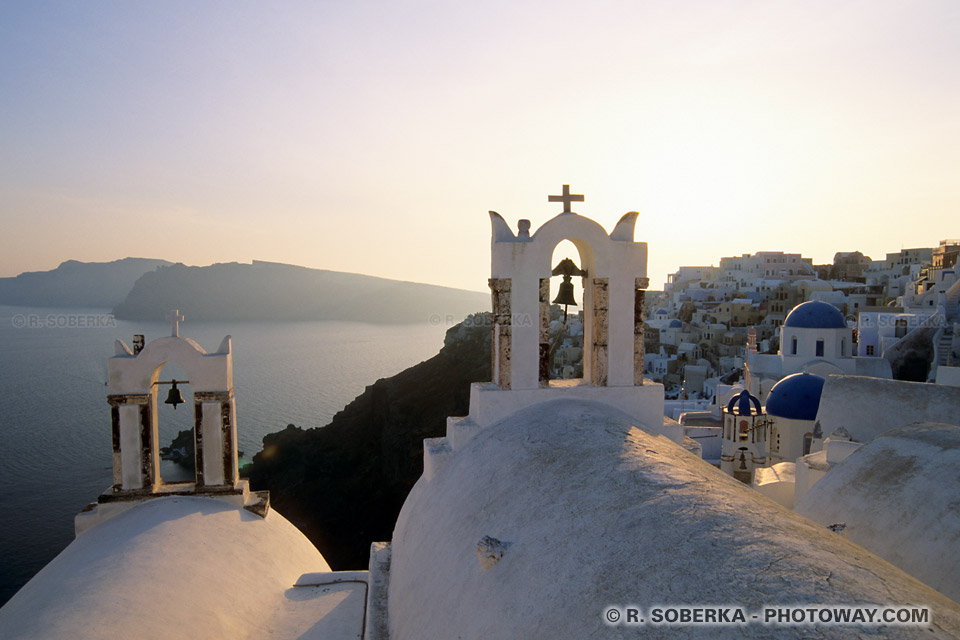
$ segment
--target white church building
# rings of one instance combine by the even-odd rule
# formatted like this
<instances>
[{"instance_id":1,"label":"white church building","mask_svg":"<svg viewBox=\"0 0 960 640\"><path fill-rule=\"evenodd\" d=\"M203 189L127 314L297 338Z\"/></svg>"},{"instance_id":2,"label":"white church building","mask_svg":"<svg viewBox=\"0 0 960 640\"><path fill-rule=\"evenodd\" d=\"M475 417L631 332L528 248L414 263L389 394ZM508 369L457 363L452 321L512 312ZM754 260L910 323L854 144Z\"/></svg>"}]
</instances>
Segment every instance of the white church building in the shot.
<instances>
[{"instance_id":1,"label":"white church building","mask_svg":"<svg viewBox=\"0 0 960 640\"><path fill-rule=\"evenodd\" d=\"M782 378L795 373L805 372L823 376L831 374L842 374L868 376L882 378L892 378L892 373L888 360L854 356L853 329L849 327L840 311L829 303L814 300L799 304L790 311L780 329L780 348L778 354L762 354L753 349L748 349L745 376L747 389L764 402L773 385Z\"/></svg>"},{"instance_id":2,"label":"white church building","mask_svg":"<svg viewBox=\"0 0 960 640\"><path fill-rule=\"evenodd\" d=\"M643 377L643 296L647 281L647 244L633 240L639 213L626 213L609 233L595 222L572 211L572 203L584 201L564 186L563 195L548 198L564 209L532 233L530 221L519 220L516 233L501 215L492 212L492 381L472 385L469 415L448 419L446 436L424 442L424 471L403 506L391 540L373 544L367 570L334 573L305 537L236 476L236 429L229 339L212 355L178 334L152 342L136 355L120 344L110 366L110 422L114 435L114 482L90 511L77 517L77 538L0 610L0 638L267 638L400 640L675 637L680 638L858 637L953 638L960 636L960 604L823 524L789 511L704 461L680 425L663 417L663 387ZM157 374L165 359L179 363L192 378L198 452L198 482L188 486L166 486L154 472ZM548 343L550 258L563 239L577 246L584 287L584 378L551 381L545 367L544 344ZM753 619L704 625L655 623L654 609L733 607L749 613L803 606L927 607L930 619L920 624L776 624ZM841 327L808 326L792 324L799 354L824 340L824 361L844 359ZM781 364L777 378L797 370Z\"/></svg>"}]
</instances>

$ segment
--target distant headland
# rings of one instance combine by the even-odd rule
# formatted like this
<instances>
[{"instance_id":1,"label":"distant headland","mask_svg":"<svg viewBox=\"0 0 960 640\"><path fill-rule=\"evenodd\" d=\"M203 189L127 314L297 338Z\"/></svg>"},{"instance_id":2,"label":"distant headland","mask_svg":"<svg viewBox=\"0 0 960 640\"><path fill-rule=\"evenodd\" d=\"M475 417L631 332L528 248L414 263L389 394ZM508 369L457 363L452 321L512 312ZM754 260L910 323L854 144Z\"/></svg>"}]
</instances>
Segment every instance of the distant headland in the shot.
<instances>
[{"instance_id":1,"label":"distant headland","mask_svg":"<svg viewBox=\"0 0 960 640\"><path fill-rule=\"evenodd\" d=\"M382 324L429 322L446 325L455 323L469 314L490 309L490 297L487 293L276 263L255 261L251 264L225 263L197 267L156 259L127 258L107 263L84 263L69 259L52 271L24 273L12 278L0 278L0 305L72 308L112 308L115 317L122 320L161 321L174 307L194 321L352 321Z\"/></svg>"},{"instance_id":2,"label":"distant headland","mask_svg":"<svg viewBox=\"0 0 960 640\"><path fill-rule=\"evenodd\" d=\"M158 320L175 307L192 320L245 321L354 321L376 323L446 322L448 315L454 323L470 313L489 309L490 294L431 285L392 280L357 274L314 269L291 265L256 261L251 264L227 263L201 267L191 267L180 264L162 267L141 276L123 302L114 307L114 316L124 320Z\"/></svg>"},{"instance_id":3,"label":"distant headland","mask_svg":"<svg viewBox=\"0 0 960 640\"><path fill-rule=\"evenodd\" d=\"M136 281L144 274L162 266L173 264L167 260L128 257L120 260L98 263L88 263L71 260L64 261L55 269L49 271L25 272L15 277L0 278L0 304L15 306L71 308L110 308L121 302L128 294Z\"/></svg>"}]
</instances>

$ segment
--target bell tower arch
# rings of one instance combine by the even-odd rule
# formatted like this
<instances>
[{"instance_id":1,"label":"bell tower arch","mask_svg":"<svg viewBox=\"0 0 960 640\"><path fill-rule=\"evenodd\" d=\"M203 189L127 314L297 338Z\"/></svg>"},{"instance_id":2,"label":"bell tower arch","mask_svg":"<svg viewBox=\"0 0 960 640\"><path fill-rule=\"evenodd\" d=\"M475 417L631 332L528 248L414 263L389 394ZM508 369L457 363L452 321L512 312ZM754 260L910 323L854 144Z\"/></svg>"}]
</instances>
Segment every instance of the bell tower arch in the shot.
<instances>
[{"instance_id":1,"label":"bell tower arch","mask_svg":"<svg viewBox=\"0 0 960 640\"><path fill-rule=\"evenodd\" d=\"M530 221L521 219L516 236L498 213L490 211L493 230L491 286L493 309L493 380L502 389L524 390L550 386L543 372L544 345L549 343L549 281L554 266L550 264L554 248L562 241L569 240L579 251L583 273L584 347L584 369L583 384L595 386L639 386L643 384L643 298L647 284L647 244L633 240L638 212L624 214L610 235L595 221L570 211L571 201L583 201L583 196L570 194L568 185L564 185L564 196L549 196L550 201L564 202L565 210L530 235Z\"/></svg>"},{"instance_id":2,"label":"bell tower arch","mask_svg":"<svg viewBox=\"0 0 960 640\"><path fill-rule=\"evenodd\" d=\"M429 439L424 442L424 477L428 482L448 460L477 433L525 407L554 400L569 399L603 404L621 411L643 430L683 443L683 426L665 422L663 386L644 378L644 296L647 285L647 243L633 240L638 212L625 213L609 234L599 223L571 211L571 202L584 202L584 196L571 194L568 185L564 185L563 195L547 197L550 202L563 202L564 210L532 233L530 220L520 219L516 234L498 212L489 211L492 228L490 289L492 295L491 334L492 382L471 384L469 416L448 418L446 437ZM563 241L570 241L579 252L583 282L583 378L549 380L550 322L550 281L555 247Z\"/></svg>"},{"instance_id":3,"label":"bell tower arch","mask_svg":"<svg viewBox=\"0 0 960 640\"><path fill-rule=\"evenodd\" d=\"M247 481L239 478L236 418L232 371L232 343L230 335L225 337L215 353L207 353L195 341L179 336L179 323L185 318L176 311L167 318L172 322L171 335L154 340L135 353L121 340L115 341L115 355L108 360L108 390L113 458L113 483L93 504L76 517L75 525L78 534L144 499L175 495L202 495L224 499L260 515L265 515L269 508L269 492L250 492ZM165 382L158 379L161 371L166 364L176 364L189 378L177 383L191 385L193 402L195 458L195 482L165 482L161 479L158 434L158 402L162 402L159 389Z\"/></svg>"},{"instance_id":4,"label":"bell tower arch","mask_svg":"<svg viewBox=\"0 0 960 640\"><path fill-rule=\"evenodd\" d=\"M184 318L174 311L172 335L152 341L135 356L121 340L115 343L115 356L108 361L108 382L113 440L114 493L159 493L188 488L166 485L159 475L159 445L157 438L159 390L167 382L159 380L160 370L168 363L177 364L189 379L178 384L189 384L193 391L196 476L195 490L234 490L239 482L236 436L235 405L232 375L232 341L227 335L216 352L208 353L192 340L180 336L178 324Z\"/></svg>"}]
</instances>

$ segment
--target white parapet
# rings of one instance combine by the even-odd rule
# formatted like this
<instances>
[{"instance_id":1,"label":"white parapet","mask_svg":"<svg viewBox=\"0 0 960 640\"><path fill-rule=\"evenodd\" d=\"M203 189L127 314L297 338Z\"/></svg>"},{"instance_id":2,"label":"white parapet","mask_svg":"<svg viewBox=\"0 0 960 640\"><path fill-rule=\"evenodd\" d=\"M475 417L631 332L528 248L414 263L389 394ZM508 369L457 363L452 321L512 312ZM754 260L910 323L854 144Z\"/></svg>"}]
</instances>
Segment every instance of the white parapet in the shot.
<instances>
[{"instance_id":1,"label":"white parapet","mask_svg":"<svg viewBox=\"0 0 960 640\"><path fill-rule=\"evenodd\" d=\"M453 451L459 451L479 430L479 426L469 418L463 417L448 417L446 436Z\"/></svg>"},{"instance_id":2,"label":"white parapet","mask_svg":"<svg viewBox=\"0 0 960 640\"><path fill-rule=\"evenodd\" d=\"M794 504L798 504L809 489L829 471L830 467L829 463L827 462L826 451L821 451L803 456L797 459L795 470L795 481Z\"/></svg>"},{"instance_id":3,"label":"white parapet","mask_svg":"<svg viewBox=\"0 0 960 640\"><path fill-rule=\"evenodd\" d=\"M844 460L855 451L864 445L863 443L842 439L827 438L824 443L824 449L826 453L826 461L831 466L838 464Z\"/></svg>"},{"instance_id":4,"label":"white parapet","mask_svg":"<svg viewBox=\"0 0 960 640\"><path fill-rule=\"evenodd\" d=\"M793 509L796 486L796 464L792 462L782 462L769 467L760 467L755 469L752 486L756 490L788 509Z\"/></svg>"},{"instance_id":5,"label":"white parapet","mask_svg":"<svg viewBox=\"0 0 960 640\"><path fill-rule=\"evenodd\" d=\"M389 640L388 621L388 595L391 559L391 544L387 542L375 542L371 544L369 564L369 589L367 598L366 617L365 627L367 632L363 640Z\"/></svg>"},{"instance_id":6,"label":"white parapet","mask_svg":"<svg viewBox=\"0 0 960 640\"><path fill-rule=\"evenodd\" d=\"M683 433L682 428L666 429L663 425L663 385L647 380L641 386L596 386L585 384L578 380L551 381L550 386L533 389L523 389L505 390L492 383L475 383L471 385L470 410L469 419L482 430L525 407L556 399L573 399L597 402L618 409L637 421L638 425L651 433L658 435L663 434L681 445Z\"/></svg>"},{"instance_id":7,"label":"white parapet","mask_svg":"<svg viewBox=\"0 0 960 640\"><path fill-rule=\"evenodd\" d=\"M248 480L244 479L237 482L232 490L198 487L193 482L173 483L164 483L155 492L139 494L117 494L111 486L103 492L97 502L90 504L74 517L75 536L78 537L106 521L153 498L160 497L193 496L214 498L264 517L269 510L269 493L265 491L250 491Z\"/></svg>"},{"instance_id":8,"label":"white parapet","mask_svg":"<svg viewBox=\"0 0 960 640\"><path fill-rule=\"evenodd\" d=\"M447 458L452 452L448 439L444 437L439 438L429 438L424 440L424 467L423 476L425 480L429 482L437 472L441 469Z\"/></svg>"}]
</instances>

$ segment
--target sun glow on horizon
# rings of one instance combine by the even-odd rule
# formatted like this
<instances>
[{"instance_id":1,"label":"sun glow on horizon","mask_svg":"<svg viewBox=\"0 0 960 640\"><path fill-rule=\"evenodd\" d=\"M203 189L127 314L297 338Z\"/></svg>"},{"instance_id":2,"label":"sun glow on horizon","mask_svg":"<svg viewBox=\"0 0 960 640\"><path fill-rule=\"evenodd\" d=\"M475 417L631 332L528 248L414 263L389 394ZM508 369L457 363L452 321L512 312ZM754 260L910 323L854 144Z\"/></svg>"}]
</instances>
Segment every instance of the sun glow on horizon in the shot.
<instances>
[{"instance_id":1,"label":"sun glow on horizon","mask_svg":"<svg viewBox=\"0 0 960 640\"><path fill-rule=\"evenodd\" d=\"M860 250L875 259L905 246L934 246L940 238L960 236L955 217L960 204L960 88L955 71L960 61L960 4L936 1L775 4L763 2L599 3L586 10L578 3L521 2L486 6L437 5L413 0L392 5L290 6L279 12L252 5L135 2L100 12L44 12L43 4L0 7L0 55L15 63L0 70L0 198L0 275L52 268L67 258L101 262L137 254L194 264L258 259L482 290L489 275L489 210L498 210L515 229L516 219L531 218L534 230L559 211L545 199L565 182L587 198L574 209L611 230L623 212L640 211L635 239L649 243L651 289L681 265L717 263L721 256L781 249L828 263L836 251Z\"/></svg>"}]
</instances>

